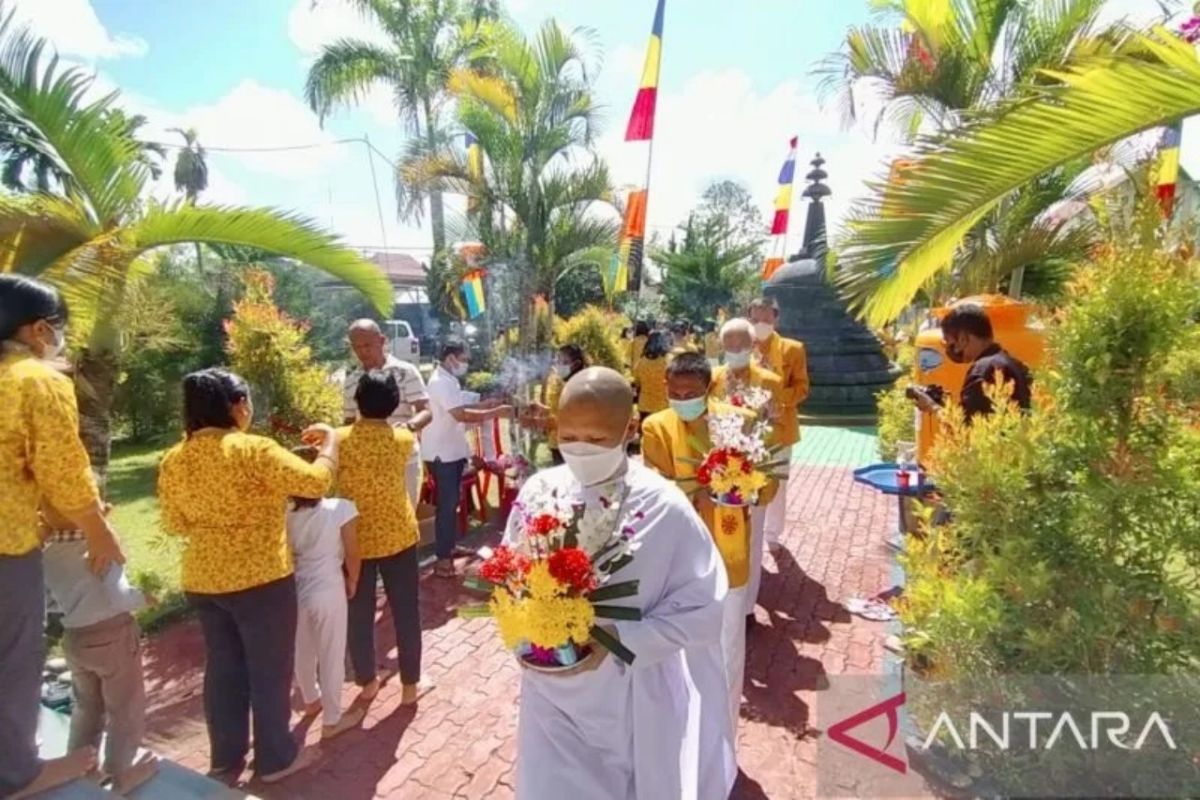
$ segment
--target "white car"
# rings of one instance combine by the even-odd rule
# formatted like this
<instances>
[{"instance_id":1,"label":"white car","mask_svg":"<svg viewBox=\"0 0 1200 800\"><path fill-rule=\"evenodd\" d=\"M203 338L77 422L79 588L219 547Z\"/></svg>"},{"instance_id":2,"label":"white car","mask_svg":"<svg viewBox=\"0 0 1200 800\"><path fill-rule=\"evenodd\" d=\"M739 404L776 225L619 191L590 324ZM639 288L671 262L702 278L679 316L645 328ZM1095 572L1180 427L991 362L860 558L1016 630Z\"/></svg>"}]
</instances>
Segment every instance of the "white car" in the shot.
<instances>
[{"instance_id":1,"label":"white car","mask_svg":"<svg viewBox=\"0 0 1200 800\"><path fill-rule=\"evenodd\" d=\"M420 342L408 322L401 320L389 320L384 323L384 332L389 341L389 351L396 358L418 366L420 361Z\"/></svg>"}]
</instances>

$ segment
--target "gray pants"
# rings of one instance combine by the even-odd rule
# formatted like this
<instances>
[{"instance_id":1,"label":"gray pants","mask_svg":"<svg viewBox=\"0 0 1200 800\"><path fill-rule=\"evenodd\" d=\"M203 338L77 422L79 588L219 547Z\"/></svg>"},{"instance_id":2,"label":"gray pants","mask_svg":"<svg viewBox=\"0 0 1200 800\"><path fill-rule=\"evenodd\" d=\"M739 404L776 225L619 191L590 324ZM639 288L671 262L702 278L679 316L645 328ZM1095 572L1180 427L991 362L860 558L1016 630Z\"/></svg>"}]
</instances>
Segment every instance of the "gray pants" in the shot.
<instances>
[{"instance_id":1,"label":"gray pants","mask_svg":"<svg viewBox=\"0 0 1200 800\"><path fill-rule=\"evenodd\" d=\"M0 798L24 788L37 777L41 768L36 741L39 714L41 673L44 661L44 585L41 548L21 556L0 556Z\"/></svg>"},{"instance_id":2,"label":"gray pants","mask_svg":"<svg viewBox=\"0 0 1200 800\"><path fill-rule=\"evenodd\" d=\"M72 673L75 704L72 711L68 749L72 751L85 746L100 747L101 735L105 734L102 764L105 773L116 776L131 767L140 745L144 731L145 698L142 671L142 653L140 632L132 614L123 614L90 626L65 630L64 653Z\"/></svg>"}]
</instances>

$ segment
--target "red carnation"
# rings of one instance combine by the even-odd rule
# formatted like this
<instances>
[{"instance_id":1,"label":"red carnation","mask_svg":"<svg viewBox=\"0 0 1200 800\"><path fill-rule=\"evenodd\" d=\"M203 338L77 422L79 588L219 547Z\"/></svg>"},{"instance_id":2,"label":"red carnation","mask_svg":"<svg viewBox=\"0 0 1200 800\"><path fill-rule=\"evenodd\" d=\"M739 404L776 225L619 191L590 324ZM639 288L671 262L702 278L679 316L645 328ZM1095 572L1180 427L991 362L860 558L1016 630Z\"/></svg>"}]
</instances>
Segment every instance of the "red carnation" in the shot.
<instances>
[{"instance_id":1,"label":"red carnation","mask_svg":"<svg viewBox=\"0 0 1200 800\"><path fill-rule=\"evenodd\" d=\"M560 520L552 515L548 514L541 514L531 519L529 523L528 530L529 535L534 536L547 536L556 532L561 526Z\"/></svg>"},{"instance_id":2,"label":"red carnation","mask_svg":"<svg viewBox=\"0 0 1200 800\"><path fill-rule=\"evenodd\" d=\"M696 476L697 481L702 485L707 486L711 481L712 476L710 467L706 464L701 466L698 470Z\"/></svg>"},{"instance_id":3,"label":"red carnation","mask_svg":"<svg viewBox=\"0 0 1200 800\"><path fill-rule=\"evenodd\" d=\"M483 562L479 571L482 578L491 583L504 585L515 570L527 571L528 567L522 569L520 562L527 562L524 556L518 556L505 546L500 546L495 549L492 557Z\"/></svg>"},{"instance_id":4,"label":"red carnation","mask_svg":"<svg viewBox=\"0 0 1200 800\"><path fill-rule=\"evenodd\" d=\"M596 581L590 559L586 552L579 548L562 548L552 553L548 560L548 567L552 576L561 583L569 586L574 590L581 593L586 593L596 588Z\"/></svg>"},{"instance_id":5,"label":"red carnation","mask_svg":"<svg viewBox=\"0 0 1200 800\"><path fill-rule=\"evenodd\" d=\"M711 452L709 459L714 466L725 466L728 462L729 454L727 450L722 449Z\"/></svg>"},{"instance_id":6,"label":"red carnation","mask_svg":"<svg viewBox=\"0 0 1200 800\"><path fill-rule=\"evenodd\" d=\"M733 406L740 407L744 406L744 402L740 395L735 395L730 398L730 402Z\"/></svg>"}]
</instances>

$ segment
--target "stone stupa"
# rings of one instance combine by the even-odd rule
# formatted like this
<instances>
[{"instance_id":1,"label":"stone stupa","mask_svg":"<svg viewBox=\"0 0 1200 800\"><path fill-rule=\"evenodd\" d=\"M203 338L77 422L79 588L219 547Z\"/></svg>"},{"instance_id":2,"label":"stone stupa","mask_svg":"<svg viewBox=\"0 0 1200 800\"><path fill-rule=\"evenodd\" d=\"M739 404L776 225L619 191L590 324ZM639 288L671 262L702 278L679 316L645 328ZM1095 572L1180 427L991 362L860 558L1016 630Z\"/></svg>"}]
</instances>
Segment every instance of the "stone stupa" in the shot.
<instances>
[{"instance_id":1,"label":"stone stupa","mask_svg":"<svg viewBox=\"0 0 1200 800\"><path fill-rule=\"evenodd\" d=\"M811 163L812 169L805 177L809 184L801 195L809 200L802 248L778 269L764 287L764 295L775 298L780 307L779 331L781 335L804 342L807 352L811 394L800 410L802 415L810 417L872 417L876 414L875 394L891 386L901 371L886 358L876 336L850 315L836 288L827 281L827 236L824 200L832 191L822 182L829 176L822 168L825 162L818 153Z\"/></svg>"}]
</instances>

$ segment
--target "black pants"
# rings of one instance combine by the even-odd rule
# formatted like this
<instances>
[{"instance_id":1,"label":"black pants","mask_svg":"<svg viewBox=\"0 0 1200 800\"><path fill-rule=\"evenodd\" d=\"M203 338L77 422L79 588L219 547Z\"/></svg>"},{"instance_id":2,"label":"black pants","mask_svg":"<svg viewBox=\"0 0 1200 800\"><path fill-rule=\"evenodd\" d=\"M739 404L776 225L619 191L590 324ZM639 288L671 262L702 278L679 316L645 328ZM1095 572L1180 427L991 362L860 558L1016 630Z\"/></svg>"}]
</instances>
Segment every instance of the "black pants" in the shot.
<instances>
[{"instance_id":1,"label":"black pants","mask_svg":"<svg viewBox=\"0 0 1200 800\"><path fill-rule=\"evenodd\" d=\"M32 783L41 770L36 739L39 715L41 676L44 659L44 579L41 548L35 548L32 552L19 556L0 556L0 797L6 797Z\"/></svg>"},{"instance_id":2,"label":"black pants","mask_svg":"<svg viewBox=\"0 0 1200 800\"><path fill-rule=\"evenodd\" d=\"M297 620L297 593L293 575L273 582L237 592L221 594L187 594L188 600L199 616L204 635L206 651L204 705L210 743L212 769L227 770L242 764L249 749L251 710L253 714L253 734L256 771L263 776L291 766L298 753L298 745L290 731L290 702Z\"/></svg>"},{"instance_id":3,"label":"black pants","mask_svg":"<svg viewBox=\"0 0 1200 800\"><path fill-rule=\"evenodd\" d=\"M376 678L375 623L376 574L382 578L393 622L402 683L415 684L420 681L421 661L421 629L419 613L418 575L419 569L417 547L413 546L391 556L375 559L364 559L355 595L349 602L347 636L355 680L362 687Z\"/></svg>"},{"instance_id":4,"label":"black pants","mask_svg":"<svg viewBox=\"0 0 1200 800\"><path fill-rule=\"evenodd\" d=\"M462 477L466 466L466 459L447 462L439 459L431 462L426 462L433 476L436 487L435 510L435 528L436 554L439 559L448 559L452 557L457 536L458 522L458 506L460 498Z\"/></svg>"},{"instance_id":5,"label":"black pants","mask_svg":"<svg viewBox=\"0 0 1200 800\"><path fill-rule=\"evenodd\" d=\"M552 447L550 450L553 465L563 465L565 462L560 449L556 447Z\"/></svg>"}]
</instances>

